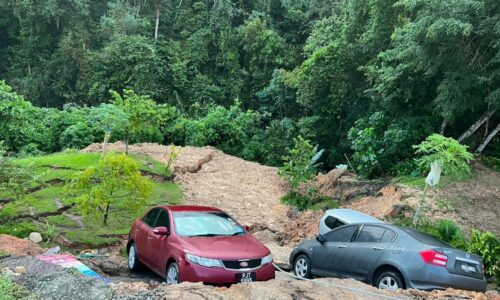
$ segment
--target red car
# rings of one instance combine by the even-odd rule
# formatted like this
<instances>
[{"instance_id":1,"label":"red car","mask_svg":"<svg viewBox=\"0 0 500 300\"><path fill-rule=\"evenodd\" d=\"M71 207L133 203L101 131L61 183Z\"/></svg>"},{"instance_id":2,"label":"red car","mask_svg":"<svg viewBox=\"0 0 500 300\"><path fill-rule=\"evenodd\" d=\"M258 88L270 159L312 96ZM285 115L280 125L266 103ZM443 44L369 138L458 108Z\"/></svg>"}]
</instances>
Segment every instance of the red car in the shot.
<instances>
[{"instance_id":1,"label":"red car","mask_svg":"<svg viewBox=\"0 0 500 300\"><path fill-rule=\"evenodd\" d=\"M215 208L199 206L160 206L152 209L141 219L137 219L133 224L128 238L128 265L132 271L136 270L142 263L161 276L166 279L167 284L175 284L183 281L196 282L202 282L219 285L234 283L270 280L275 277L275 272L270 251L225 212Z\"/></svg>"}]
</instances>

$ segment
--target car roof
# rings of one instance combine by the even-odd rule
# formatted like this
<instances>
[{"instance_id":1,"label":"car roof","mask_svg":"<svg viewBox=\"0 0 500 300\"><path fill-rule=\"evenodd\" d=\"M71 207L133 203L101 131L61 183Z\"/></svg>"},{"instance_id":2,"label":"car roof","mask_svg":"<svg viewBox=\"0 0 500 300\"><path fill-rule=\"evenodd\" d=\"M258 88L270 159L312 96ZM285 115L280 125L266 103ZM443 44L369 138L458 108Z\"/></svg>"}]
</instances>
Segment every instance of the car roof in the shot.
<instances>
[{"instance_id":1,"label":"car roof","mask_svg":"<svg viewBox=\"0 0 500 300\"><path fill-rule=\"evenodd\" d=\"M223 211L217 208L207 206L187 205L168 205L166 206L158 206L167 209L173 212L221 212Z\"/></svg>"},{"instance_id":2,"label":"car roof","mask_svg":"<svg viewBox=\"0 0 500 300\"><path fill-rule=\"evenodd\" d=\"M326 216L331 216L348 223L384 223L384 222L378 219L363 213L350 209L343 208L341 209L335 209L327 210L325 213Z\"/></svg>"}]
</instances>

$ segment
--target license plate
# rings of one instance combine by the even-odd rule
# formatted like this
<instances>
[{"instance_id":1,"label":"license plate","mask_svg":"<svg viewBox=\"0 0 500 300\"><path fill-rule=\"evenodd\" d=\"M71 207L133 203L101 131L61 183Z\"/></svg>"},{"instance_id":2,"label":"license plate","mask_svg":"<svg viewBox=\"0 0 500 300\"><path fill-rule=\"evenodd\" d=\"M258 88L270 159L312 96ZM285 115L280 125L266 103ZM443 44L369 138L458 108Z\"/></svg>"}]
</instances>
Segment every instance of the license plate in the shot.
<instances>
[{"instance_id":1,"label":"license plate","mask_svg":"<svg viewBox=\"0 0 500 300\"><path fill-rule=\"evenodd\" d=\"M247 283L251 282L256 281L256 273L254 272L249 272L245 273L240 273L236 274L236 282L243 283Z\"/></svg>"},{"instance_id":2,"label":"license plate","mask_svg":"<svg viewBox=\"0 0 500 300\"><path fill-rule=\"evenodd\" d=\"M476 272L476 267L472 265L464 263L461 264L461 269L466 272Z\"/></svg>"}]
</instances>

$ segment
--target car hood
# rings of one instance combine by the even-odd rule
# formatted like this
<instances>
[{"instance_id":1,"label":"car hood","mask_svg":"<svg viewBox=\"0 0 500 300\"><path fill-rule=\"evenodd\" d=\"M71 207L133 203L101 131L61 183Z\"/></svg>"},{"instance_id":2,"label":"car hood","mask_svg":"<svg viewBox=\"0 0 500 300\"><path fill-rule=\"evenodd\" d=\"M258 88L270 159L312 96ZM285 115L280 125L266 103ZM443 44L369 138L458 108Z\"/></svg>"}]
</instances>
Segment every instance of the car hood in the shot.
<instances>
[{"instance_id":1,"label":"car hood","mask_svg":"<svg viewBox=\"0 0 500 300\"><path fill-rule=\"evenodd\" d=\"M181 239L183 247L186 253L204 257L226 260L233 260L259 258L262 258L270 253L269 249L263 245L255 238L251 234L247 234L243 236L211 237L182 237Z\"/></svg>"}]
</instances>

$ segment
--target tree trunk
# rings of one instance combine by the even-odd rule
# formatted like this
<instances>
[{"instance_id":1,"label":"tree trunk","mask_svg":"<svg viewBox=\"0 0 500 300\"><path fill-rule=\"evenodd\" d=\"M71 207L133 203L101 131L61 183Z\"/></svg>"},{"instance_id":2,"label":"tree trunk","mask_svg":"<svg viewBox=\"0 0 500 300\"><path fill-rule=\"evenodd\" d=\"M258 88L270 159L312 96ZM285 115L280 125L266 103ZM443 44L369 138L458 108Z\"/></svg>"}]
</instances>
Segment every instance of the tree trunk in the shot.
<instances>
[{"instance_id":1,"label":"tree trunk","mask_svg":"<svg viewBox=\"0 0 500 300\"><path fill-rule=\"evenodd\" d=\"M158 34L160 14L160 7L159 4L156 8L156 17L155 28L154 39L157 40Z\"/></svg>"},{"instance_id":2,"label":"tree trunk","mask_svg":"<svg viewBox=\"0 0 500 300\"><path fill-rule=\"evenodd\" d=\"M444 135L446 129L448 124L448 121L445 119L444 119L441 125L440 134L443 135Z\"/></svg>"},{"instance_id":3,"label":"tree trunk","mask_svg":"<svg viewBox=\"0 0 500 300\"><path fill-rule=\"evenodd\" d=\"M463 134L459 137L458 141L461 142L476 132L478 128L488 120L496 111L496 109L487 112L477 121Z\"/></svg>"},{"instance_id":4,"label":"tree trunk","mask_svg":"<svg viewBox=\"0 0 500 300\"><path fill-rule=\"evenodd\" d=\"M111 132L106 131L105 134L103 143L102 154L104 155L106 151L106 147L108 142L111 135Z\"/></svg>"},{"instance_id":5,"label":"tree trunk","mask_svg":"<svg viewBox=\"0 0 500 300\"><path fill-rule=\"evenodd\" d=\"M129 140L128 133L125 140L126 147L125 152L128 156L129 143Z\"/></svg>"},{"instance_id":6,"label":"tree trunk","mask_svg":"<svg viewBox=\"0 0 500 300\"><path fill-rule=\"evenodd\" d=\"M476 150L475 153L480 154L489 143L496 135L500 130L500 122L499 122L495 129L491 132L481 144Z\"/></svg>"},{"instance_id":7,"label":"tree trunk","mask_svg":"<svg viewBox=\"0 0 500 300\"><path fill-rule=\"evenodd\" d=\"M109 202L106 207L106 209L104 215L104 219L103 224L106 225L107 225L107 221L109 213L109 209L110 205Z\"/></svg>"}]
</instances>

